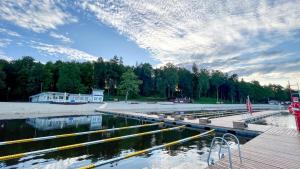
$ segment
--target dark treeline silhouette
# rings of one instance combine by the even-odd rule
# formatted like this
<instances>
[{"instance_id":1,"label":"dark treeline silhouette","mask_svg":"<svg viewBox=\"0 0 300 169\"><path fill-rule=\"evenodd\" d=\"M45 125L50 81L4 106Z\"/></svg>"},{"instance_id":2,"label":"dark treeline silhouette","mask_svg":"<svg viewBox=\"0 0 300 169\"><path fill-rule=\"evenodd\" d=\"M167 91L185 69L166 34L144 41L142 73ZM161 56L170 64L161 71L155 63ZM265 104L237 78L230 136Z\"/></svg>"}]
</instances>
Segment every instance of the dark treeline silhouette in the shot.
<instances>
[{"instance_id":1,"label":"dark treeline silhouette","mask_svg":"<svg viewBox=\"0 0 300 169\"><path fill-rule=\"evenodd\" d=\"M36 61L31 57L26 56L21 59L8 62L4 60L0 60L0 101L28 101L29 96L44 91L54 91L76 93L89 93L94 88L104 89L106 96L114 96L118 95L118 87L120 83L122 74L129 70L134 72L141 82L139 86L139 96L150 97L170 98L175 97L188 97L197 100L206 97L218 98L219 101L224 101L232 103L244 103L248 94L254 103L266 103L269 99L280 100L289 100L288 90L279 85L271 84L267 86L260 85L258 81L246 82L242 79L240 80L237 74L229 75L217 70L198 69L198 65L194 64L191 71L186 69L169 64L159 68L154 68L148 63L139 64L135 66L125 66L121 57L114 56L111 60L105 61L101 58L94 62L68 62L56 61L55 63L51 62L44 64Z\"/></svg>"}]
</instances>

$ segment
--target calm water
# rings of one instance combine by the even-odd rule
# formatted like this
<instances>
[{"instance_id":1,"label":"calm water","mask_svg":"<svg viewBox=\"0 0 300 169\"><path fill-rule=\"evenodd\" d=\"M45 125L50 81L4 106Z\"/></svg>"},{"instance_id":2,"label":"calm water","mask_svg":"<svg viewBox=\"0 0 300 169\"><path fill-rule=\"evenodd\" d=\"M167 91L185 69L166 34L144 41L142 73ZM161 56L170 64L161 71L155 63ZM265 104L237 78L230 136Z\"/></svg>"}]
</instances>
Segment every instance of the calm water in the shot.
<instances>
[{"instance_id":1,"label":"calm water","mask_svg":"<svg viewBox=\"0 0 300 169\"><path fill-rule=\"evenodd\" d=\"M173 141L197 134L205 131L196 131L186 129L182 131L173 131L118 141L85 147L39 155L29 156L20 159L10 160L4 162L0 162L0 168L45 168L50 169L55 168L75 168L84 166L97 161L105 160L120 156L132 152L148 148L165 143ZM45 118L21 120L0 121L0 141L44 136L92 130L143 124L139 121L106 115L101 116L82 116L62 118ZM105 169L127 169L172 168L176 169L199 168L205 168L210 142L214 136L212 135L180 145L175 145L170 148L154 151L146 155L142 155L99 167ZM96 134L74 137L57 139L28 143L4 146L0 146L0 156L43 149L77 143L130 134L160 129L159 125L143 128L126 130L103 134ZM251 138L239 138L242 144ZM214 159L216 160L217 150L215 150ZM236 147L232 141L233 147Z\"/></svg>"},{"instance_id":2,"label":"calm water","mask_svg":"<svg viewBox=\"0 0 300 169\"><path fill-rule=\"evenodd\" d=\"M268 117L257 122L254 124L268 125L280 127L282 127L296 129L296 125L294 116L293 115L289 113L284 112L280 114L274 116Z\"/></svg>"}]
</instances>

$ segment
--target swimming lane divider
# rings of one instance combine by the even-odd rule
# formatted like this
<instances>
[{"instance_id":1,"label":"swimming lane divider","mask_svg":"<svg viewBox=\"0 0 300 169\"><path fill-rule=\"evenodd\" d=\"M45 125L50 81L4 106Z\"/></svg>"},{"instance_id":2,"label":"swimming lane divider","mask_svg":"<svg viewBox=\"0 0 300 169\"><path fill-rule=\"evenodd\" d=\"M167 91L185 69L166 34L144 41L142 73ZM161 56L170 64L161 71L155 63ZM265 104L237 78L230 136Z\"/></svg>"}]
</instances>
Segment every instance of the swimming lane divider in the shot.
<instances>
[{"instance_id":1,"label":"swimming lane divider","mask_svg":"<svg viewBox=\"0 0 300 169\"><path fill-rule=\"evenodd\" d=\"M146 149L131 153L128 154L123 156L118 157L103 161L95 162L97 163L92 164L79 168L80 169L89 169L93 168L107 164L118 161L129 158L135 156L147 153L155 150L164 148L172 146L177 144L181 144L185 142L200 138L201 137L208 135L210 133L214 132L214 129L211 130L197 135L196 135L179 140L171 142L161 145Z\"/></svg>"},{"instance_id":2,"label":"swimming lane divider","mask_svg":"<svg viewBox=\"0 0 300 169\"><path fill-rule=\"evenodd\" d=\"M4 161L12 159L21 158L27 156L39 154L43 154L47 153L60 151L64 150L71 149L88 146L97 144L115 141L122 140L130 138L136 137L153 134L165 132L169 131L178 130L186 127L183 124L182 126L172 127L174 128L169 128L158 130L151 131L140 133L123 136L116 137L99 140L81 143L74 144L63 146L46 149L28 152L15 154L3 156L0 157L0 161Z\"/></svg>"},{"instance_id":3,"label":"swimming lane divider","mask_svg":"<svg viewBox=\"0 0 300 169\"><path fill-rule=\"evenodd\" d=\"M116 131L131 129L145 127L154 126L163 124L163 122L158 122L160 123L155 123L140 125L131 126L116 128L107 129L97 130L82 132L72 133L56 135L40 137L31 138L25 139L21 139L8 141L0 142L0 146L7 145L24 143L38 141L54 139L61 138L69 137L73 137L83 135L101 133Z\"/></svg>"}]
</instances>

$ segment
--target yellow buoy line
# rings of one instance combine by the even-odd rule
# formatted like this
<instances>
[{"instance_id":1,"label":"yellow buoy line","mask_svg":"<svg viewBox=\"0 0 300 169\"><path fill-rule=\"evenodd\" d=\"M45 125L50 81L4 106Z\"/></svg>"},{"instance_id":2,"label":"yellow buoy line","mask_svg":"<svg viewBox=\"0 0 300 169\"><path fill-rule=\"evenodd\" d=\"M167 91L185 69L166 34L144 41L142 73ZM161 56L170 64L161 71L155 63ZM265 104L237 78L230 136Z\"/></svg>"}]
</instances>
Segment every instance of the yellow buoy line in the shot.
<instances>
[{"instance_id":1,"label":"yellow buoy line","mask_svg":"<svg viewBox=\"0 0 300 169\"><path fill-rule=\"evenodd\" d=\"M155 123L140 125L131 126L116 128L106 129L90 131L74 133L63 134L57 135L48 136L42 137L38 137L25 139L21 139L8 141L0 142L0 146L5 145L16 144L30 142L46 140L54 139L59 138L71 137L83 135L99 133L102 133L116 131L128 129L138 128L145 127L153 126L163 124L163 122L158 122L160 123Z\"/></svg>"},{"instance_id":2,"label":"yellow buoy line","mask_svg":"<svg viewBox=\"0 0 300 169\"><path fill-rule=\"evenodd\" d=\"M28 156L38 154L43 154L47 153L60 151L63 150L76 148L81 147L98 144L103 143L120 140L141 136L148 135L152 134L159 133L163 132L176 130L184 128L186 126L182 125L184 126L181 126L170 128L163 129L140 133L123 136L116 137L105 139L87 142L74 144L63 146L57 147L41 150L34 151L22 153L15 154L3 156L0 157L0 161L3 161L12 159L21 158L25 156Z\"/></svg>"},{"instance_id":3,"label":"yellow buoy line","mask_svg":"<svg viewBox=\"0 0 300 169\"><path fill-rule=\"evenodd\" d=\"M214 129L211 130L194 136L189 137L179 140L171 142L161 145L146 149L131 153L130 153L126 155L115 158L110 159L108 160L96 162L96 163L88 165L84 167L80 168L81 169L89 169L93 168L107 164L118 161L129 158L135 156L150 152L155 150L163 148L172 146L176 144L180 144L185 142L190 141L194 139L201 138L199 137L205 136L214 131Z\"/></svg>"}]
</instances>

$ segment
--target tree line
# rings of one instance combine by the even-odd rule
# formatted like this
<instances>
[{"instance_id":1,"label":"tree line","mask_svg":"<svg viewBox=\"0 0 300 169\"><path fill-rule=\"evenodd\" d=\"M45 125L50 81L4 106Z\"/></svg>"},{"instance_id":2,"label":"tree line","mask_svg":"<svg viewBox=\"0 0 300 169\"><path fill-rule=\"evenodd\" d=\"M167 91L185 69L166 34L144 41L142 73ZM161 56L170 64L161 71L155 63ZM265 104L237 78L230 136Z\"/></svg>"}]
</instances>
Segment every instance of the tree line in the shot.
<instances>
[{"instance_id":1,"label":"tree line","mask_svg":"<svg viewBox=\"0 0 300 169\"><path fill-rule=\"evenodd\" d=\"M217 102L244 103L247 96L249 95L252 101L256 103L264 103L270 100L289 100L289 93L287 89L279 85L274 84L266 85L262 85L257 81L247 82L242 79L239 79L237 74L230 75L217 70L198 69L198 65L194 64L191 71L174 65L169 63L162 67L158 68L154 68L148 63L144 63L133 66L125 66L121 57L114 56L111 60L105 61L101 58L93 62L65 62L59 61L53 62L41 63L28 56L21 59L10 61L0 60L0 101L28 101L28 97L41 92L50 91L54 91L74 93L90 93L93 88L104 89L107 97L111 96L124 95L128 96L132 98L141 96L144 97L171 98L178 97L185 97L197 100L206 97L216 98ZM125 90L132 87L131 91Z\"/></svg>"}]
</instances>

